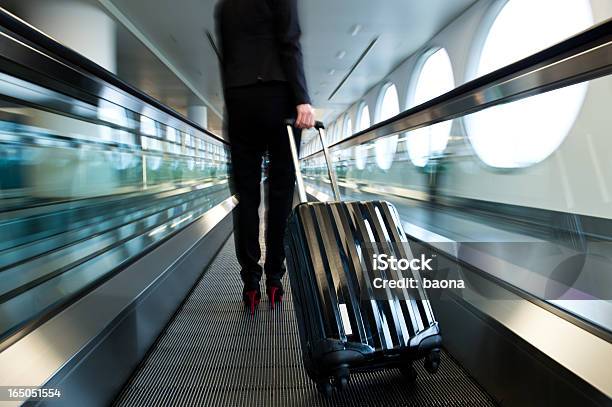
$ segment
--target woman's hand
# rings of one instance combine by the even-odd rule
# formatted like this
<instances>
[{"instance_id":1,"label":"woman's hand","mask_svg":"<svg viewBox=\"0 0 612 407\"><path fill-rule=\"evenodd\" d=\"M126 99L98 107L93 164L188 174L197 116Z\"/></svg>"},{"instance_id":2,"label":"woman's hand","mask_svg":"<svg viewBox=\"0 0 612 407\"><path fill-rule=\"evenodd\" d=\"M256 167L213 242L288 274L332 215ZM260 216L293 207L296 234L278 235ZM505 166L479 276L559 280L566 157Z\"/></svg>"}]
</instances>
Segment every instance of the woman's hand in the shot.
<instances>
[{"instance_id":1,"label":"woman's hand","mask_svg":"<svg viewBox=\"0 0 612 407\"><path fill-rule=\"evenodd\" d=\"M312 128L315 124L315 119L314 110L310 104L302 104L297 106L297 117L295 123L295 127L301 129Z\"/></svg>"}]
</instances>

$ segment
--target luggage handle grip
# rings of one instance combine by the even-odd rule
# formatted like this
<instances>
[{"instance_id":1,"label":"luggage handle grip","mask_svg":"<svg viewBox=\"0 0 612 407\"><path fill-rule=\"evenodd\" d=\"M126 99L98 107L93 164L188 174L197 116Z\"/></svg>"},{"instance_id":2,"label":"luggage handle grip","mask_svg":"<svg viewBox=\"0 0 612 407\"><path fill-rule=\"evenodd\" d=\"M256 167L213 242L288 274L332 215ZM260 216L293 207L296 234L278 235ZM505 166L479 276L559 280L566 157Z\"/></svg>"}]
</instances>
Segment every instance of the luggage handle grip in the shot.
<instances>
[{"instance_id":1,"label":"luggage handle grip","mask_svg":"<svg viewBox=\"0 0 612 407\"><path fill-rule=\"evenodd\" d=\"M325 129L324 123L320 121L316 121L314 127L317 130L321 129ZM287 126L295 127L295 125L296 119L287 119L286 118L285 123Z\"/></svg>"},{"instance_id":2,"label":"luggage handle grip","mask_svg":"<svg viewBox=\"0 0 612 407\"><path fill-rule=\"evenodd\" d=\"M301 173L299 160L296 143L293 130L295 123L295 119L286 119L285 122L288 132L290 147L296 175L296 179L299 197L302 203L307 202L307 197L303 180L303 177ZM318 132L324 155L329 177L333 192L335 201L341 201L341 197L335 172L332 167L328 148L325 143L325 127L323 123L317 120L314 127Z\"/></svg>"}]
</instances>

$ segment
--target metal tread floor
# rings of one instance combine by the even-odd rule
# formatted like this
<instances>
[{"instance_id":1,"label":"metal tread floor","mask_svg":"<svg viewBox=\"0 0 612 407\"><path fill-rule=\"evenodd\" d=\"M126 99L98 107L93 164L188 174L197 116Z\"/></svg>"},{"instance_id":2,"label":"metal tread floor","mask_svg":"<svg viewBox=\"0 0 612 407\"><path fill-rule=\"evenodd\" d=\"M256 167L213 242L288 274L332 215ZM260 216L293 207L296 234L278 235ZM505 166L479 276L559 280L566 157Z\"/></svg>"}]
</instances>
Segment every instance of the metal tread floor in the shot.
<instances>
[{"instance_id":1,"label":"metal tread floor","mask_svg":"<svg viewBox=\"0 0 612 407\"><path fill-rule=\"evenodd\" d=\"M240 303L241 284L238 265L234 253L234 240L230 238L117 398L114 406L369 406L494 406L493 401L448 354L443 353L439 372L434 375L427 374L419 363L415 365L419 374L417 382L407 384L397 369L352 375L348 390L326 399L318 393L302 367L297 326L293 309L289 284L285 284L287 293L282 305L275 310L270 309L267 300L263 300L253 318Z\"/></svg>"}]
</instances>

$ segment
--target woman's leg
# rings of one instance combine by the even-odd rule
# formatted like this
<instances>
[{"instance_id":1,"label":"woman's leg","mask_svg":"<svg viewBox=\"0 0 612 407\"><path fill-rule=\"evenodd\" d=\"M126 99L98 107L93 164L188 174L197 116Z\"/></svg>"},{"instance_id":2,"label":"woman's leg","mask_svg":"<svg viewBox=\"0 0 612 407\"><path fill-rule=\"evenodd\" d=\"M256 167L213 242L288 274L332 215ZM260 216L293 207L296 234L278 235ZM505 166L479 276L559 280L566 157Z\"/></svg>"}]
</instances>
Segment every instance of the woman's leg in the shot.
<instances>
[{"instance_id":1,"label":"woman's leg","mask_svg":"<svg viewBox=\"0 0 612 407\"><path fill-rule=\"evenodd\" d=\"M247 88L231 89L227 92L226 101L228 112L228 133L230 142L231 158L231 180L232 192L237 195L238 204L234 211L234 234L237 258L241 268L241 276L247 290L259 289L259 283L262 273L262 269L259 263L261 255L259 239L259 216L261 171L262 159L266 145L265 140L257 126L257 116L253 111L252 99L258 97L255 87L251 89Z\"/></svg>"}]
</instances>

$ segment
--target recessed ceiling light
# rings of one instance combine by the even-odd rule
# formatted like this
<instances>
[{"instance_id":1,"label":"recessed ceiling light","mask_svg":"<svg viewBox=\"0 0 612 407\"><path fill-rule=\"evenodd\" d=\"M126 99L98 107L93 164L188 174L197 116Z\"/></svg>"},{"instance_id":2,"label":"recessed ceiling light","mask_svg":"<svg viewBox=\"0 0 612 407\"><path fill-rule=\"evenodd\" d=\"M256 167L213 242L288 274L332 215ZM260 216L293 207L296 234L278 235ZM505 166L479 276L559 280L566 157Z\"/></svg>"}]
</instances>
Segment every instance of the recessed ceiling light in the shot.
<instances>
[{"instance_id":1,"label":"recessed ceiling light","mask_svg":"<svg viewBox=\"0 0 612 407\"><path fill-rule=\"evenodd\" d=\"M357 24L353 26L351 30L351 36L355 36L359 34L363 27L361 25Z\"/></svg>"},{"instance_id":2,"label":"recessed ceiling light","mask_svg":"<svg viewBox=\"0 0 612 407\"><path fill-rule=\"evenodd\" d=\"M346 55L346 51L342 50L343 51L338 52L336 56L336 58L340 60L344 58Z\"/></svg>"}]
</instances>

